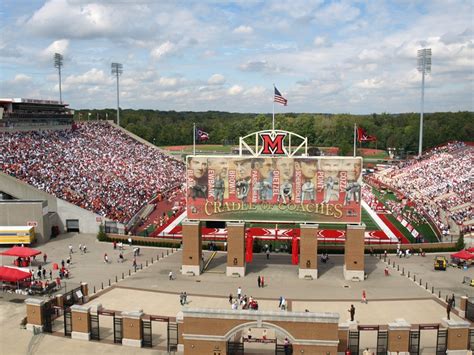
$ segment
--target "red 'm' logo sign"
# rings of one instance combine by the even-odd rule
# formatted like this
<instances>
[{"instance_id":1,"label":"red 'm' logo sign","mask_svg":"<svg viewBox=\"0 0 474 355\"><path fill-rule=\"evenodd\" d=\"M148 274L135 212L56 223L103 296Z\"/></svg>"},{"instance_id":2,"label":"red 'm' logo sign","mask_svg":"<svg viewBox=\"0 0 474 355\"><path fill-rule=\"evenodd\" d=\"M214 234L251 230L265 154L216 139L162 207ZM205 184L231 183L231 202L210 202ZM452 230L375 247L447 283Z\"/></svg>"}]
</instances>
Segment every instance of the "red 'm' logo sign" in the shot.
<instances>
[{"instance_id":1,"label":"red 'm' logo sign","mask_svg":"<svg viewBox=\"0 0 474 355\"><path fill-rule=\"evenodd\" d=\"M281 155L286 154L285 152L283 143L286 136L286 134L275 134L273 139L271 133L262 133L260 135L262 139L263 143L263 147L261 153L261 154L266 155Z\"/></svg>"}]
</instances>

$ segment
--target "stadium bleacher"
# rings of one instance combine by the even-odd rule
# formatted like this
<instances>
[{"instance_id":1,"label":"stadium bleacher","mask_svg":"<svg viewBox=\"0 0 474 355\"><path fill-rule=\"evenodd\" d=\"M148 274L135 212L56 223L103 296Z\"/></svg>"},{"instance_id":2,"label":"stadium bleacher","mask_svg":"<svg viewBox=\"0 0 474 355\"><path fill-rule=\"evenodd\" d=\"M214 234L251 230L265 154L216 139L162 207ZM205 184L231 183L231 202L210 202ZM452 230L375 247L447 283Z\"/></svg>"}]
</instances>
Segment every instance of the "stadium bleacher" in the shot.
<instances>
[{"instance_id":1,"label":"stadium bleacher","mask_svg":"<svg viewBox=\"0 0 474 355\"><path fill-rule=\"evenodd\" d=\"M402 163L396 166L376 174L376 179L402 195L414 204L418 210L430 216L444 233L449 229L447 221L442 219L442 214L452 219L463 231L473 217L473 191L474 183L473 179L474 173L473 163L474 159L474 147L460 142L453 142L446 145L432 149L420 157Z\"/></svg>"},{"instance_id":2,"label":"stadium bleacher","mask_svg":"<svg viewBox=\"0 0 474 355\"><path fill-rule=\"evenodd\" d=\"M141 143L107 122L91 122L73 125L72 129L48 131L0 132L0 170L35 187L90 211L119 222L126 223L151 199L160 192L179 186L184 182L184 164L150 146Z\"/></svg>"}]
</instances>

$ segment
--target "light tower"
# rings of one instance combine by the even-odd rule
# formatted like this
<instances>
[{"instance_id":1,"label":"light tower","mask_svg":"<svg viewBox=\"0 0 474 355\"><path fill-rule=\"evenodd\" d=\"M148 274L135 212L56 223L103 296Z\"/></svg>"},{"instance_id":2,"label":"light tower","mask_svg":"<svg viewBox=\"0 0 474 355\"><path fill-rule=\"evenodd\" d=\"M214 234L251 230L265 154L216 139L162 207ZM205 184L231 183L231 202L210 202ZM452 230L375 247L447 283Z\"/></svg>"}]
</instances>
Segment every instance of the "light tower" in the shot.
<instances>
[{"instance_id":1,"label":"light tower","mask_svg":"<svg viewBox=\"0 0 474 355\"><path fill-rule=\"evenodd\" d=\"M55 53L54 56L54 67L58 69L59 81L59 89L60 103L62 103L62 99L61 80L61 68L63 64L63 55L59 54L60 53Z\"/></svg>"},{"instance_id":2,"label":"light tower","mask_svg":"<svg viewBox=\"0 0 474 355\"><path fill-rule=\"evenodd\" d=\"M117 125L120 126L120 121L119 102L119 77L123 72L123 65L120 63L112 63L111 66L111 70L112 74L116 76L117 92Z\"/></svg>"},{"instance_id":3,"label":"light tower","mask_svg":"<svg viewBox=\"0 0 474 355\"><path fill-rule=\"evenodd\" d=\"M419 149L418 156L422 155L423 131L423 125L424 103L424 94L425 78L425 74L429 74L431 71L431 55L432 53L430 48L425 48L417 51L417 56L418 60L417 63L417 67L418 71L422 73L421 98L420 122L419 145Z\"/></svg>"}]
</instances>

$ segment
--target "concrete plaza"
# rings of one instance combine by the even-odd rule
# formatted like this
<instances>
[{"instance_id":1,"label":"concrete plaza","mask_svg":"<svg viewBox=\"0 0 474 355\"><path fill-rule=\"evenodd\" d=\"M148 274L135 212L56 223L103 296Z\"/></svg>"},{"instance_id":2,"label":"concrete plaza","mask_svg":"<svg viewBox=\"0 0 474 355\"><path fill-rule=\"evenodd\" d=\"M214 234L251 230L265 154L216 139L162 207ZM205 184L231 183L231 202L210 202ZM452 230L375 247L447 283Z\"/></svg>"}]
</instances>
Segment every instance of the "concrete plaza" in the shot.
<instances>
[{"instance_id":1,"label":"concrete plaza","mask_svg":"<svg viewBox=\"0 0 474 355\"><path fill-rule=\"evenodd\" d=\"M450 268L445 272L433 271L433 255L413 256L408 259L389 258L396 263L396 268L390 267L390 276L384 276L384 270L387 264L375 256L365 256L367 280L360 282L344 281L343 276L343 256L331 255L328 263L318 265L319 275L317 280L300 280L297 276L297 266L291 265L291 254L272 254L268 261L263 253L254 255L253 262L247 265L246 278L225 277L226 254L219 252L211 262L207 271L202 275L193 277L180 274L181 252L155 248L141 247L141 255L137 257L137 263L144 268L135 273L132 267L133 251L129 246L125 246L124 255L127 260L123 263L117 262L119 250L113 250L111 243L99 243L93 235L78 235L70 234L62 236L38 248L48 254L47 270L53 262L59 262L69 255L68 247L71 243L75 251L72 256L71 275L68 287L72 287L80 282L88 282L90 293L95 288L98 293L104 284L104 289L90 304L101 303L103 307L120 311L130 311L142 309L149 314L175 317L182 307L179 302L179 293L185 290L188 294L188 307L229 308L228 297L231 293L235 296L239 285L246 295L254 297L258 301L260 310L277 310L280 295L292 301L293 311L328 312L340 313L340 323L347 322L349 305L354 304L356 308L356 320L361 324L386 324L402 317L411 324L438 323L446 316L445 308L437 296L440 290L442 299L449 294L474 296L474 289L461 283L464 276L474 277L474 269L464 270ZM154 324L154 335L159 348L149 349L135 349L103 343L78 341L50 335L35 335L19 328L19 324L26 312L21 295L2 293L0 301L0 319L1 325L0 354L59 354L70 352L81 354L101 352L106 353L158 353L163 347L162 334L165 330ZM83 255L78 252L78 244L87 245L89 252ZM258 288L257 275L265 277L265 288ZM363 289L367 292L368 304L360 303ZM101 327L108 328L110 321L104 318L101 322ZM2 258L3 265L11 264L12 258ZM108 253L110 262L106 265L103 260L104 253ZM171 282L168 277L170 270L176 276ZM212 253L205 251L205 260L209 258ZM110 278L112 287L107 287ZM417 278L417 282L413 281L413 274ZM412 278L407 278L408 270ZM369 345L373 340L365 340ZM427 345L425 353L430 353ZM404 267L405 275L400 274ZM422 278L422 287L418 282Z\"/></svg>"}]
</instances>

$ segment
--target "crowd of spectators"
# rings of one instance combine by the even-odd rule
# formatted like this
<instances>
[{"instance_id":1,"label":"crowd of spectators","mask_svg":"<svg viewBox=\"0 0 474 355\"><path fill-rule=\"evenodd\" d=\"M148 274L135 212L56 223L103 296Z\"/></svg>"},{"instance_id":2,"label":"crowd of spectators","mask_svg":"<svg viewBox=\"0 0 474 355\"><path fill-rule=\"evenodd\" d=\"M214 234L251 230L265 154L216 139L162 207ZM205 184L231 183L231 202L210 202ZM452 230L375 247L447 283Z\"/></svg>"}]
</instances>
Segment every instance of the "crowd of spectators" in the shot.
<instances>
[{"instance_id":1,"label":"crowd of spectators","mask_svg":"<svg viewBox=\"0 0 474 355\"><path fill-rule=\"evenodd\" d=\"M0 170L38 188L81 207L116 221L126 223L148 201L161 192L180 185L184 183L185 168L184 164L164 154L152 147L139 142L119 129L104 122L81 123L68 130L15 132L0 132Z\"/></svg>"},{"instance_id":2,"label":"crowd of spectators","mask_svg":"<svg viewBox=\"0 0 474 355\"><path fill-rule=\"evenodd\" d=\"M441 147L434 148L421 157L404 162L376 176L379 181L402 194L404 198L414 205L417 210L430 216L445 235L449 228L448 224L442 217L440 213L442 209L445 215L461 226L473 218L473 191L474 183L473 179L474 173L473 163L474 159L474 147L466 145L461 142L454 142Z\"/></svg>"}]
</instances>

